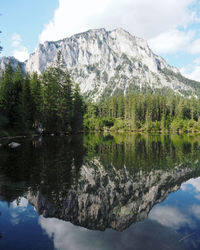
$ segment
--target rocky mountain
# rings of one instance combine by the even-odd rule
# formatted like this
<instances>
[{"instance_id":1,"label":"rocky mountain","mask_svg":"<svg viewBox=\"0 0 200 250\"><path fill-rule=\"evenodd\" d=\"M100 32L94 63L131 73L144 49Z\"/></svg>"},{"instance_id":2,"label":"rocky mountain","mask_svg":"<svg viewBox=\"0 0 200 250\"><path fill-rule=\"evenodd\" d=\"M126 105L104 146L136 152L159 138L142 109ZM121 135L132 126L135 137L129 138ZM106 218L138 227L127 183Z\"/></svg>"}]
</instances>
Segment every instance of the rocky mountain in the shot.
<instances>
[{"instance_id":1,"label":"rocky mountain","mask_svg":"<svg viewBox=\"0 0 200 250\"><path fill-rule=\"evenodd\" d=\"M197 166L187 167L182 164L171 170L162 170L140 171L131 176L125 167L120 170L116 170L113 166L112 170L106 170L98 159L94 159L86 163L81 169L79 180L78 184L70 187L68 190L63 189L47 198L39 192L35 193L30 190L26 195L28 200L35 208L38 213L46 217L55 217L66 221L70 221L74 224L95 230L104 230L110 228L121 231L127 228L133 223L146 219L150 211L155 204L164 200L168 194L177 190L183 182L195 176L195 170L199 165L197 160Z\"/></svg>"},{"instance_id":2,"label":"rocky mountain","mask_svg":"<svg viewBox=\"0 0 200 250\"><path fill-rule=\"evenodd\" d=\"M187 79L181 75L178 69L167 64L164 59L154 54L149 47L146 41L140 38L133 36L123 29L119 28L112 31L107 31L104 29L97 29L74 35L68 38L54 42L47 42L40 44L34 53L30 54L29 59L20 65L28 72L33 74L34 70L40 74L49 66L53 64L56 60L58 52L62 52L63 61L65 66L71 74L72 79L80 85L81 90L85 95L96 100L103 96L109 96L115 93L125 93L136 91L141 91L160 92L171 90L182 95L189 95L194 94L198 95L200 92L200 83ZM1 69L4 69L8 59L2 58L0 62Z\"/></svg>"},{"instance_id":3,"label":"rocky mountain","mask_svg":"<svg viewBox=\"0 0 200 250\"><path fill-rule=\"evenodd\" d=\"M25 63L19 61L14 57L3 57L1 58L0 59L0 67L1 71L5 71L6 68L9 62L10 62L13 69L16 69L19 64L20 66L23 70L24 72L25 70Z\"/></svg>"},{"instance_id":4,"label":"rocky mountain","mask_svg":"<svg viewBox=\"0 0 200 250\"><path fill-rule=\"evenodd\" d=\"M81 136L73 137L56 137L38 138L21 140L21 146L14 149L9 148L7 141L3 142L0 151L1 162L0 169L0 201L7 201L9 205L14 201L19 202L22 197L26 198L35 208L38 214L47 217L54 217L87 228L95 230L103 230L110 228L121 231L127 228L133 223L144 220L148 215L154 205L162 201L172 192L176 191L187 180L200 176L199 147L200 143L197 137L192 137L186 141L182 136L150 136L133 135L112 137L107 135L103 136L98 135L99 140L92 134L81 139Z\"/></svg>"}]
</instances>

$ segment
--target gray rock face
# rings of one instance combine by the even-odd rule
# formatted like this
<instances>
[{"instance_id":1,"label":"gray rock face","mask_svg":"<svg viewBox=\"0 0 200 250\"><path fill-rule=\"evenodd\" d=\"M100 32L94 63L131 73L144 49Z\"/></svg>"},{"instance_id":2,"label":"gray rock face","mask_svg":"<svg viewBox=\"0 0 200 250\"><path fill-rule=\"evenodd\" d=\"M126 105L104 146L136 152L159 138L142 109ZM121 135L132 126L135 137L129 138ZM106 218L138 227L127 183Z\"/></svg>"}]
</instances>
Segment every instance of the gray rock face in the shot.
<instances>
[{"instance_id":1,"label":"gray rock face","mask_svg":"<svg viewBox=\"0 0 200 250\"><path fill-rule=\"evenodd\" d=\"M35 52L30 55L28 60L23 65L27 72L32 73L35 71L40 74L49 66L55 63L59 51L62 52L63 59L65 66L71 74L72 79L80 85L81 92L97 101L102 95L109 96L119 91L125 94L130 91L139 91L143 89L148 89L154 91L157 89L170 89L177 93L182 94L186 92L190 94L194 93L194 89L184 80L180 78L180 74L178 69L170 66L160 57L154 54L143 39L135 37L122 29L118 29L111 31L107 31L104 29L97 29L74 35L71 37L55 42L47 42L39 45ZM1 60L1 68L4 70L5 58Z\"/></svg>"},{"instance_id":2,"label":"gray rock face","mask_svg":"<svg viewBox=\"0 0 200 250\"><path fill-rule=\"evenodd\" d=\"M1 58L0 59L0 69L1 71L5 71L5 70L9 63L10 62L13 69L16 69L19 64L24 72L25 70L25 63L18 61L16 58L12 57L3 57Z\"/></svg>"},{"instance_id":3,"label":"gray rock face","mask_svg":"<svg viewBox=\"0 0 200 250\"><path fill-rule=\"evenodd\" d=\"M48 200L39 191L36 195L29 190L27 197L30 203L34 205L38 213L48 217L56 217L90 229L101 230L108 228L112 228L116 230L121 231L129 227L132 223L144 220L153 206L157 203L165 199L169 193L177 190L183 182L194 176L195 168L190 168L182 165L178 166L171 170L151 170L150 172L140 171L131 176L125 167L119 171L112 166L107 170L102 166L99 160L95 159L82 166L78 183L72 186L67 190L60 190L59 193L52 193Z\"/></svg>"}]
</instances>

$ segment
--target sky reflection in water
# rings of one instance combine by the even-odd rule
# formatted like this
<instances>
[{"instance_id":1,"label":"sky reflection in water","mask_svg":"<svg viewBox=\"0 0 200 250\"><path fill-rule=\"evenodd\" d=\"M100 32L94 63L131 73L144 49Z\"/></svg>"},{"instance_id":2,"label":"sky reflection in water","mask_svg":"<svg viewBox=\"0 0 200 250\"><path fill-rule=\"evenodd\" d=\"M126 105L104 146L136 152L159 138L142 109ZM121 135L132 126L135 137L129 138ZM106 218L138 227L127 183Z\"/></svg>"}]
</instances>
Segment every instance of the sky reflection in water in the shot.
<instances>
[{"instance_id":1,"label":"sky reflection in water","mask_svg":"<svg viewBox=\"0 0 200 250\"><path fill-rule=\"evenodd\" d=\"M8 201L3 195L3 188L1 188L0 217L0 249L41 249L92 250L110 250L115 249L119 250L123 249L127 250L134 249L200 249L200 177L197 178L192 178L181 184L180 189L169 194L166 199L160 203L156 204L150 212L147 218L137 223L133 224L121 232L111 229L107 229L104 231L94 230L90 230L83 227L74 225L70 222L53 218L46 218L42 215L38 216L37 209L28 200L26 195L16 196L19 198ZM101 161L107 164L105 155L103 155ZM89 151L87 158L91 156ZM177 188L180 188L178 182Z\"/></svg>"}]
</instances>

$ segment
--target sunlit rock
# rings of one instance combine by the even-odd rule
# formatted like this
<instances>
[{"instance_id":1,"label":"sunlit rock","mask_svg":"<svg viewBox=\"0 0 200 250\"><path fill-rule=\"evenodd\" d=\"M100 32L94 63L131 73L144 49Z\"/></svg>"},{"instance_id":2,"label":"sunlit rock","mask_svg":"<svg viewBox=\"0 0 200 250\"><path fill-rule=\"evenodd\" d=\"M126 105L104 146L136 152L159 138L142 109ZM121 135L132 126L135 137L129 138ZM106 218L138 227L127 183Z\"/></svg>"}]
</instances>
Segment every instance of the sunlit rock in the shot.
<instances>
[{"instance_id":1,"label":"sunlit rock","mask_svg":"<svg viewBox=\"0 0 200 250\"><path fill-rule=\"evenodd\" d=\"M23 69L30 73L37 72L40 74L49 66L55 64L59 50L61 51L65 67L70 73L72 79L79 84L82 93L87 97L93 98L93 100L98 100L102 95L106 96L110 96L116 93L122 93L126 94L130 91L140 91L143 89L154 90L158 89L164 91L171 89L176 93L183 95L187 93L186 95L197 94L192 84L189 84L188 80L182 77L178 69L167 64L164 59L154 54L149 47L146 41L140 38L134 36L122 29L117 29L110 31L103 29L94 29L83 33L77 34L59 41L44 42L44 44L40 44L34 53L30 54L29 59L21 65ZM0 63L1 69L4 69L8 62L7 58L1 58ZM16 60L12 59L13 65L16 66Z\"/></svg>"},{"instance_id":2,"label":"sunlit rock","mask_svg":"<svg viewBox=\"0 0 200 250\"><path fill-rule=\"evenodd\" d=\"M101 230L108 228L112 228L116 230L121 231L127 228L133 223L144 220L154 205L162 201L167 197L169 193L176 191L182 183L192 177L194 173L194 169L180 165L171 170L164 170L138 171L132 176L124 165L123 169L117 170L113 167L107 170L103 167L100 161L96 159L86 163L81 169L80 177L77 184L67 190L63 189L57 193L53 193L47 198L39 192L36 194L29 191L27 197L30 203L34 205L38 213L46 217L55 217L63 220L70 221L74 224L82 226L90 229Z\"/></svg>"}]
</instances>

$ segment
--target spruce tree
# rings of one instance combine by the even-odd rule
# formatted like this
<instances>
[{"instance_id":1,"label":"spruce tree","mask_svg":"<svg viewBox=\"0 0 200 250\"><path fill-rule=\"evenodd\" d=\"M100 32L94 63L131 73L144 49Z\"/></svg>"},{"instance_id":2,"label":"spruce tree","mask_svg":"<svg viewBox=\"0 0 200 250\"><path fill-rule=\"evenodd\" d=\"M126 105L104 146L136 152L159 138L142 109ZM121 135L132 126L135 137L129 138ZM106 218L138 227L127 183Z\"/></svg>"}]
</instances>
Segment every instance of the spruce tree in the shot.
<instances>
[{"instance_id":1,"label":"spruce tree","mask_svg":"<svg viewBox=\"0 0 200 250\"><path fill-rule=\"evenodd\" d=\"M77 83L75 86L73 97L73 115L72 128L74 132L77 132L83 129L83 120L84 108L84 104L83 99L80 93L80 89Z\"/></svg>"},{"instance_id":2,"label":"spruce tree","mask_svg":"<svg viewBox=\"0 0 200 250\"><path fill-rule=\"evenodd\" d=\"M59 113L58 115L59 109L59 92L57 79L56 75L55 68L51 67L44 72L42 76L43 92L43 124L45 129L52 132L57 130L59 122Z\"/></svg>"},{"instance_id":3,"label":"spruce tree","mask_svg":"<svg viewBox=\"0 0 200 250\"><path fill-rule=\"evenodd\" d=\"M21 112L22 124L22 128L27 129L29 129L33 127L33 114L32 110L33 104L31 93L30 82L30 77L27 73L24 79L22 84L21 101Z\"/></svg>"},{"instance_id":4,"label":"spruce tree","mask_svg":"<svg viewBox=\"0 0 200 250\"><path fill-rule=\"evenodd\" d=\"M15 125L14 125L15 127L19 128L22 126L23 120L22 122L21 109L22 102L21 97L24 79L22 70L19 64L13 75L13 91L15 99Z\"/></svg>"},{"instance_id":5,"label":"spruce tree","mask_svg":"<svg viewBox=\"0 0 200 250\"><path fill-rule=\"evenodd\" d=\"M1 112L1 116L6 118L8 121L9 127L12 128L14 127L15 121L15 98L13 86L13 70L11 66L10 61L3 75L2 76L0 90L1 95L0 93L1 98L0 102Z\"/></svg>"},{"instance_id":6,"label":"spruce tree","mask_svg":"<svg viewBox=\"0 0 200 250\"><path fill-rule=\"evenodd\" d=\"M62 107L63 125L66 132L70 132L72 129L72 124L73 106L73 94L72 87L73 85L70 77L69 74L65 73L64 75L63 90L63 96L62 101L63 99Z\"/></svg>"},{"instance_id":7,"label":"spruce tree","mask_svg":"<svg viewBox=\"0 0 200 250\"><path fill-rule=\"evenodd\" d=\"M42 123L42 111L43 103L42 92L42 88L40 80L37 73L33 73L33 74L30 80L30 84L32 100L32 110L33 122L33 126L36 128L41 121Z\"/></svg>"}]
</instances>

